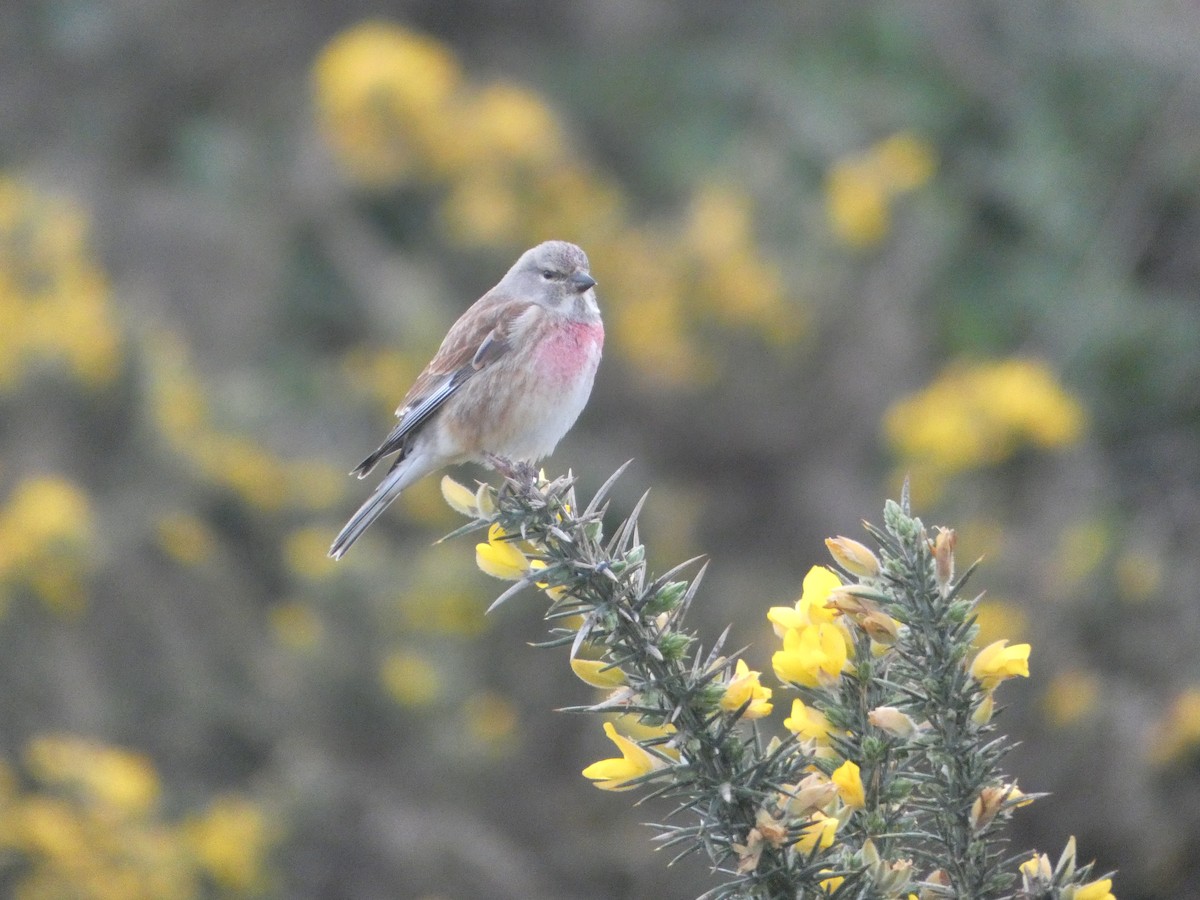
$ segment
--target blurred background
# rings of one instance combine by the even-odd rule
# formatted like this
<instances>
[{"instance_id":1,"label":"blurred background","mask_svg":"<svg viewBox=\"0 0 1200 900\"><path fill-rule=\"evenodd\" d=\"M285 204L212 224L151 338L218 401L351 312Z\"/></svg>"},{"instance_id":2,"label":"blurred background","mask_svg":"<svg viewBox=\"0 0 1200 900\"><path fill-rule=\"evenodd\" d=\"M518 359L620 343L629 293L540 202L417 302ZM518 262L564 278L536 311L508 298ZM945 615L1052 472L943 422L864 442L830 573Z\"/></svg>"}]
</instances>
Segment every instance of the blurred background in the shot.
<instances>
[{"instance_id":1,"label":"blurred background","mask_svg":"<svg viewBox=\"0 0 1200 900\"><path fill-rule=\"evenodd\" d=\"M484 617L501 585L473 568L473 539L432 544L461 521L444 506L435 477L412 489L339 565L324 558L332 536L371 487L345 475L390 429L392 411L453 320L529 246L548 237L577 241L590 253L609 335L592 402L546 469L576 472L584 496L632 457L613 503L614 519L652 487L642 531L655 572L702 552L713 560L691 621L708 642L729 622L752 667L770 674L769 606L792 603L827 534L860 536L907 473L923 520L958 528L960 559L982 557L982 638L1032 642L1032 678L1005 686L1002 727L1024 743L1008 762L1023 789L1054 795L1016 814L1012 847L1057 853L1072 833L1125 899L1200 895L1200 239L1200 7L1172 0L774 3L488 0L370 2L9 0L0 29L0 879L0 895L27 898L647 898L696 896L717 882L695 857L668 869L643 824L664 810L592 789L578 772L613 751L594 721L553 711L592 698L558 651L535 649L544 599L531 593Z\"/></svg>"}]
</instances>

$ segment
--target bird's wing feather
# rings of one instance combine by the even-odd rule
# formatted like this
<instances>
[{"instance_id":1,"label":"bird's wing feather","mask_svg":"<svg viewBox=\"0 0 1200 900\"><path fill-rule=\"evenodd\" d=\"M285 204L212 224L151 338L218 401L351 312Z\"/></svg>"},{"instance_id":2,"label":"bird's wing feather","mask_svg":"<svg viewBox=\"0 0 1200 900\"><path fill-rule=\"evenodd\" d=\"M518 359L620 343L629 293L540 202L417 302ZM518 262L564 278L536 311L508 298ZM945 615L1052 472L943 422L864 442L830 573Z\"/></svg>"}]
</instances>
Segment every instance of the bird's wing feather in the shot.
<instances>
[{"instance_id":1,"label":"bird's wing feather","mask_svg":"<svg viewBox=\"0 0 1200 900\"><path fill-rule=\"evenodd\" d=\"M413 384L396 413L400 420L379 448L364 460L353 472L360 477L365 476L381 458L398 451L402 458L410 442L424 424L474 375L490 366L508 352L513 323L533 303L490 293L482 298L452 326L437 353Z\"/></svg>"}]
</instances>

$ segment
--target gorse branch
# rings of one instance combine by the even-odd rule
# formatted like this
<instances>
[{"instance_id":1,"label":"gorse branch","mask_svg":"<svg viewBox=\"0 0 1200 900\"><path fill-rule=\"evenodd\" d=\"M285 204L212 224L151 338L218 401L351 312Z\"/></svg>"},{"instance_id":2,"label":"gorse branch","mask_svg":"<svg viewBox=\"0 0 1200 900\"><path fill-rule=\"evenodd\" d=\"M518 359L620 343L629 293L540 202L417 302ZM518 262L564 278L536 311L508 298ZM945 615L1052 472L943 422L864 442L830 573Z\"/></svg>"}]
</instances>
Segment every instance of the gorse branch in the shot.
<instances>
[{"instance_id":1,"label":"gorse branch","mask_svg":"<svg viewBox=\"0 0 1200 900\"><path fill-rule=\"evenodd\" d=\"M827 541L838 569L813 567L794 606L772 607L767 614L783 646L771 658L776 677L796 694L780 734L765 736L759 721L773 713L772 692L721 637L707 648L683 623L705 571L684 578L696 559L655 578L648 573L637 520L646 498L607 536L604 529L607 497L620 469L580 511L570 476L550 480L526 467L508 476L498 490L482 484L476 492L445 478L442 491L452 506L475 520L455 534L487 528L487 540L475 548L480 568L515 583L494 606L533 584L549 596L550 646L569 646L572 670L605 693L603 700L575 711L606 715L605 731L622 755L587 766L583 774L603 790L639 789L674 803L657 836L678 857L702 850L725 880L705 897L968 898L1026 897L1101 900L1110 897L1111 878L1087 881L1090 866L1075 866L1073 839L1054 868L1043 855L1007 856L1003 828L1015 809L1034 800L1005 780L999 765L1010 746L992 724L995 689L1007 678L1028 675L1029 646L999 642L975 651L974 600L964 592L969 574L956 575L953 531L927 529L911 513L907 498L886 504L883 527L866 526L879 550L844 537Z\"/></svg>"}]
</instances>

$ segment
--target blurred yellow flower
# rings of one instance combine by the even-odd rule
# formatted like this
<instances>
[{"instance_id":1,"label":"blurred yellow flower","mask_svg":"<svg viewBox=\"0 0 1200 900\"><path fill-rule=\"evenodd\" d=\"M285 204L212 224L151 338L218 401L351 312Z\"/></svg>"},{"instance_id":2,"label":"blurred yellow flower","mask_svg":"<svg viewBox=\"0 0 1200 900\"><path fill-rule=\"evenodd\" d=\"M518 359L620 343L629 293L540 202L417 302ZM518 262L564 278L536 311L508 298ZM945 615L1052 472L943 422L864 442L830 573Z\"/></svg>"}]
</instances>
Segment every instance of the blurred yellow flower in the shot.
<instances>
[{"instance_id":1,"label":"blurred yellow flower","mask_svg":"<svg viewBox=\"0 0 1200 900\"><path fill-rule=\"evenodd\" d=\"M404 626L410 631L451 635L462 637L474 637L489 628L492 620L483 614L486 607L476 594L463 591L447 591L443 584L431 584L424 586L419 585L401 597L401 607Z\"/></svg>"},{"instance_id":2,"label":"blurred yellow flower","mask_svg":"<svg viewBox=\"0 0 1200 900\"><path fill-rule=\"evenodd\" d=\"M887 235L891 221L891 204L896 196L924 185L933 175L936 163L934 150L927 141L909 132L900 132L885 139L863 153L834 162L826 176L825 193L827 218L834 235L851 247L864 247L877 243Z\"/></svg>"},{"instance_id":3,"label":"blurred yellow flower","mask_svg":"<svg viewBox=\"0 0 1200 900\"><path fill-rule=\"evenodd\" d=\"M1020 637L1026 633L1029 627L1027 614L1017 605L1009 601L985 597L976 608L975 613L978 630L974 643L976 647L981 648L995 642L1005 635Z\"/></svg>"},{"instance_id":4,"label":"blurred yellow flower","mask_svg":"<svg viewBox=\"0 0 1200 900\"><path fill-rule=\"evenodd\" d=\"M822 891L827 894L833 894L842 885L845 880L844 876L834 876L823 879L819 882L819 886ZM824 869L819 874L830 871L828 869Z\"/></svg>"},{"instance_id":5,"label":"blurred yellow flower","mask_svg":"<svg viewBox=\"0 0 1200 900\"><path fill-rule=\"evenodd\" d=\"M494 691L482 691L471 696L466 702L465 711L468 728L473 736L493 750L503 750L516 732L519 722L518 711L511 701Z\"/></svg>"},{"instance_id":6,"label":"blurred yellow flower","mask_svg":"<svg viewBox=\"0 0 1200 900\"><path fill-rule=\"evenodd\" d=\"M323 633L323 627L320 619L308 605L299 601L290 601L277 604L270 609L268 619L276 640L283 645L293 650L301 651L313 649L319 642Z\"/></svg>"},{"instance_id":7,"label":"blurred yellow flower","mask_svg":"<svg viewBox=\"0 0 1200 900\"><path fill-rule=\"evenodd\" d=\"M403 183L429 188L447 235L457 243L509 250L544 239L549 234L567 235L587 244L595 272L602 272L608 324L614 343L644 374L671 384L692 384L715 375L719 355L702 352L701 342L714 340L702 331L716 323L744 329L776 344L790 344L804 331L806 317L796 304L785 303L783 272L760 252L753 226L754 202L734 185L701 186L680 221L647 228L630 221L628 195L571 145L563 119L542 95L525 85L505 80L477 81L466 78L451 47L393 24L369 21L341 33L324 48L313 68L315 115L338 163L359 184L382 189ZM891 167L912 181L914 168L902 151L884 155L897 160ZM410 381L415 371L405 378L356 379L356 383L388 385Z\"/></svg>"},{"instance_id":8,"label":"blurred yellow flower","mask_svg":"<svg viewBox=\"0 0 1200 900\"><path fill-rule=\"evenodd\" d=\"M523 212L520 202L510 182L494 173L485 171L466 175L455 182L443 204L441 212L449 233L460 243L485 246L505 243L520 226Z\"/></svg>"},{"instance_id":9,"label":"blurred yellow flower","mask_svg":"<svg viewBox=\"0 0 1200 900\"><path fill-rule=\"evenodd\" d=\"M880 172L880 179L886 183L893 192L911 191L924 185L934 176L937 162L935 151L929 142L911 132L903 131L889 136L875 146L872 152L875 164Z\"/></svg>"},{"instance_id":10,"label":"blurred yellow flower","mask_svg":"<svg viewBox=\"0 0 1200 900\"><path fill-rule=\"evenodd\" d=\"M380 671L381 682L391 697L402 706L414 707L425 706L435 701L442 690L441 679L437 669L425 655L411 651L394 651L383 660Z\"/></svg>"},{"instance_id":11,"label":"blurred yellow flower","mask_svg":"<svg viewBox=\"0 0 1200 900\"><path fill-rule=\"evenodd\" d=\"M596 787L603 790L620 791L633 789L636 785L628 784L632 780L646 775L663 767L664 762L631 740L619 735L611 722L605 722L603 727L606 735L622 753L621 758L611 758L594 763L583 770L582 775L594 781Z\"/></svg>"},{"instance_id":12,"label":"blurred yellow flower","mask_svg":"<svg viewBox=\"0 0 1200 900\"><path fill-rule=\"evenodd\" d=\"M142 755L104 746L97 743L69 736L44 736L33 740L26 750L26 766L33 776L47 784L78 787L96 802L118 814L129 816L145 816L157 804L160 792L158 777L149 760Z\"/></svg>"},{"instance_id":13,"label":"blurred yellow flower","mask_svg":"<svg viewBox=\"0 0 1200 900\"><path fill-rule=\"evenodd\" d=\"M168 447L204 481L233 492L241 501L261 512L272 513L285 509L322 510L331 507L345 492L345 476L329 463L313 460L280 458L249 438L217 430L212 424L206 392L190 368L186 347L175 335L162 331L151 334L144 343L150 377L150 407L158 430Z\"/></svg>"},{"instance_id":14,"label":"blurred yellow flower","mask_svg":"<svg viewBox=\"0 0 1200 900\"><path fill-rule=\"evenodd\" d=\"M1067 727L1078 723L1097 707L1101 689L1099 680L1094 674L1076 669L1069 669L1056 674L1048 686L1042 699L1042 707L1047 720L1056 727Z\"/></svg>"},{"instance_id":15,"label":"blurred yellow flower","mask_svg":"<svg viewBox=\"0 0 1200 900\"><path fill-rule=\"evenodd\" d=\"M1190 686L1178 694L1165 715L1147 735L1146 753L1151 762L1159 766L1190 758L1200 747L1200 686Z\"/></svg>"},{"instance_id":16,"label":"blurred yellow flower","mask_svg":"<svg viewBox=\"0 0 1200 900\"><path fill-rule=\"evenodd\" d=\"M217 548L217 539L207 524L196 515L184 512L173 512L161 516L155 524L156 539L159 545L168 556L185 566L194 566L204 562L211 558Z\"/></svg>"},{"instance_id":17,"label":"blurred yellow flower","mask_svg":"<svg viewBox=\"0 0 1200 900\"><path fill-rule=\"evenodd\" d=\"M1110 525L1102 519L1085 519L1068 525L1061 533L1055 553L1057 587L1061 592L1076 588L1085 580L1097 571L1109 553L1112 542Z\"/></svg>"},{"instance_id":18,"label":"blurred yellow flower","mask_svg":"<svg viewBox=\"0 0 1200 900\"><path fill-rule=\"evenodd\" d=\"M205 814L173 824L158 813L160 785L157 773L143 755L69 735L54 735L33 739L25 753L29 788L7 785L0 825L0 847L11 867L6 884L14 897L85 897L94 900L123 900L127 898L194 900L218 888L223 896L258 894L267 884L267 854L275 833L255 804L234 796L219 798Z\"/></svg>"},{"instance_id":19,"label":"blurred yellow flower","mask_svg":"<svg viewBox=\"0 0 1200 900\"><path fill-rule=\"evenodd\" d=\"M1002 463L1024 446L1054 450L1075 443L1083 433L1085 417L1081 403L1064 389L1044 362L1015 358L989 362L951 365L923 390L895 402L886 413L883 426L888 440L904 468L916 470L925 481L935 484L958 472Z\"/></svg>"},{"instance_id":20,"label":"blurred yellow flower","mask_svg":"<svg viewBox=\"0 0 1200 900\"><path fill-rule=\"evenodd\" d=\"M1118 592L1122 599L1128 602L1137 603L1149 601L1158 596L1164 577L1164 562L1156 555L1146 550L1127 550L1118 557L1115 567L1115 576Z\"/></svg>"},{"instance_id":21,"label":"blurred yellow flower","mask_svg":"<svg viewBox=\"0 0 1200 900\"><path fill-rule=\"evenodd\" d=\"M90 386L106 386L116 377L121 365L121 338L113 313L108 279L93 258L87 215L70 201L48 195L7 175L0 174L0 389L15 388L29 368L44 360L64 364L77 379Z\"/></svg>"},{"instance_id":22,"label":"blurred yellow flower","mask_svg":"<svg viewBox=\"0 0 1200 900\"><path fill-rule=\"evenodd\" d=\"M872 170L854 161L839 161L827 173L825 188L827 217L834 235L852 247L865 247L879 242L887 235L890 225L889 195L885 187L875 178Z\"/></svg>"},{"instance_id":23,"label":"blurred yellow flower","mask_svg":"<svg viewBox=\"0 0 1200 900\"><path fill-rule=\"evenodd\" d=\"M0 579L30 588L50 610L65 615L79 613L85 602L85 575L90 565L89 552L93 539L93 526L90 502L82 490L66 479L55 476L38 476L21 482L0 512Z\"/></svg>"},{"instance_id":24,"label":"blurred yellow flower","mask_svg":"<svg viewBox=\"0 0 1200 900\"><path fill-rule=\"evenodd\" d=\"M519 85L498 81L485 86L466 103L462 119L465 125L459 138L469 145L468 153L472 158L492 163L545 164L555 159L562 153L562 139L557 119L541 97Z\"/></svg>"},{"instance_id":25,"label":"blurred yellow flower","mask_svg":"<svg viewBox=\"0 0 1200 900\"><path fill-rule=\"evenodd\" d=\"M387 22L369 21L352 27L334 38L322 51L313 70L315 100L320 124L340 162L352 176L368 184L381 185L393 183L420 165L433 166L441 153L452 153L458 136L446 109L460 86L461 72L455 56L440 42Z\"/></svg>"},{"instance_id":26,"label":"blurred yellow flower","mask_svg":"<svg viewBox=\"0 0 1200 900\"><path fill-rule=\"evenodd\" d=\"M224 796L216 799L205 814L185 824L185 833L201 864L217 884L231 892L255 892L264 888L267 880L266 859L277 837L276 832L260 807L238 796Z\"/></svg>"}]
</instances>

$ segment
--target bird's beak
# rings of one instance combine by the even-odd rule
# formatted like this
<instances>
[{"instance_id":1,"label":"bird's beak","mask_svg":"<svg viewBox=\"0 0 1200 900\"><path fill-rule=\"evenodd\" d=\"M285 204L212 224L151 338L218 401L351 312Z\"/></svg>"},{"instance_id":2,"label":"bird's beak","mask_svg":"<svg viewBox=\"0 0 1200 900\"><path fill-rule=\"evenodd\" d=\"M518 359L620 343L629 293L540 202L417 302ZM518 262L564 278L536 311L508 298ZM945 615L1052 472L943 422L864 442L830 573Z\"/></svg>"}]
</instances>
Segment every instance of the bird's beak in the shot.
<instances>
[{"instance_id":1,"label":"bird's beak","mask_svg":"<svg viewBox=\"0 0 1200 900\"><path fill-rule=\"evenodd\" d=\"M586 273L582 272L576 272L570 276L568 280L572 285L577 293L582 294L597 284L596 280Z\"/></svg>"}]
</instances>

